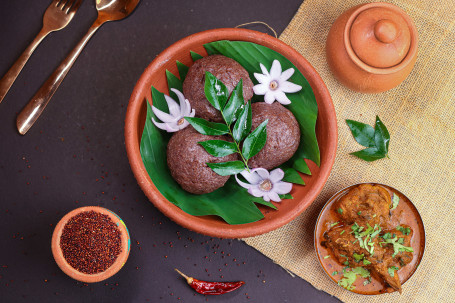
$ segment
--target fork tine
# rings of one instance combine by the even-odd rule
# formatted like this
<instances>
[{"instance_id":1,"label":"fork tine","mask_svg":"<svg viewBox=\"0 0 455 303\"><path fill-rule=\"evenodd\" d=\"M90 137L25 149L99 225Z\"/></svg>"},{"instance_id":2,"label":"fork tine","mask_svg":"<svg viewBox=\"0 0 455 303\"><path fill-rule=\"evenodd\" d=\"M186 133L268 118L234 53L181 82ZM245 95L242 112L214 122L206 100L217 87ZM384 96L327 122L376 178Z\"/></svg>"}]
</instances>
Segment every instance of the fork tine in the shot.
<instances>
[{"instance_id":1,"label":"fork tine","mask_svg":"<svg viewBox=\"0 0 455 303\"><path fill-rule=\"evenodd\" d=\"M53 0L53 4L57 7L58 7L61 0Z\"/></svg>"},{"instance_id":2,"label":"fork tine","mask_svg":"<svg viewBox=\"0 0 455 303\"><path fill-rule=\"evenodd\" d=\"M75 0L67 0L67 3L65 5L64 11L67 15L68 13L69 12L71 8L74 3Z\"/></svg>"},{"instance_id":3,"label":"fork tine","mask_svg":"<svg viewBox=\"0 0 455 303\"><path fill-rule=\"evenodd\" d=\"M70 10L67 11L68 14L68 12L75 13L80 6L82 2L82 0L75 0L75 4L73 1L73 4Z\"/></svg>"},{"instance_id":4,"label":"fork tine","mask_svg":"<svg viewBox=\"0 0 455 303\"><path fill-rule=\"evenodd\" d=\"M69 0L60 0L58 6L62 11L64 10L66 5L68 1Z\"/></svg>"}]
</instances>

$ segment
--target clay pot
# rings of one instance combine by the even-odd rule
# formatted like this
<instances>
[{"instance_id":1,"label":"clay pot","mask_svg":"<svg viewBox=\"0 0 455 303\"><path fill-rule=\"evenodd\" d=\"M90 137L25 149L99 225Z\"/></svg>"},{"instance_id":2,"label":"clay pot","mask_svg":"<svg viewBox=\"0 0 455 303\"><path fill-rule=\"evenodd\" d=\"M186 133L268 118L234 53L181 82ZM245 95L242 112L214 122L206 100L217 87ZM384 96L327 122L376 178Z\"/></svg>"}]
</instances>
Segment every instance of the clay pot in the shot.
<instances>
[{"instance_id":1,"label":"clay pot","mask_svg":"<svg viewBox=\"0 0 455 303\"><path fill-rule=\"evenodd\" d=\"M82 282L90 283L102 281L116 274L126 262L128 258L130 249L130 238L128 230L124 223L116 214L105 208L94 206L88 206L76 209L70 212L63 217L56 226L53 233L51 246L53 255L56 262L62 271L72 278ZM60 240L64 226L73 217L82 212L86 212L87 211L94 211L109 216L112 221L118 226L121 236L121 251L116 260L109 268L102 272L95 274L86 274L78 271L68 264L63 255L63 253L60 247Z\"/></svg>"},{"instance_id":2,"label":"clay pot","mask_svg":"<svg viewBox=\"0 0 455 303\"><path fill-rule=\"evenodd\" d=\"M138 81L130 98L125 121L125 140L127 153L132 170L139 185L152 203L169 218L186 228L213 237L232 238L251 237L271 231L288 223L299 215L311 204L321 191L329 175L334 162L337 145L337 122L334 107L329 93L323 81L317 72L303 56L294 49L281 41L266 34L250 30L228 28L211 30L198 33L185 38L172 45L162 52L145 70ZM292 191L293 200L275 203L277 210L272 210L259 206L265 218L256 222L238 225L230 225L215 216L193 216L186 213L165 198L156 187L150 178L144 166L140 152L140 143L145 122L147 100L152 101L150 87L153 86L162 92L167 92L166 69L177 76L176 59L190 67L193 62L190 55L191 50L206 57L207 53L203 46L206 43L220 40L243 41L251 42L265 46L282 54L294 64L308 81L312 88L318 105L318 118L316 126L316 132L321 155L321 163L320 167L308 160L308 163L313 176L303 175L306 186L295 185Z\"/></svg>"},{"instance_id":3,"label":"clay pot","mask_svg":"<svg viewBox=\"0 0 455 303\"><path fill-rule=\"evenodd\" d=\"M412 20L402 9L392 4L386 3L370 3L356 6L351 8L342 14L334 23L329 32L326 45L326 51L329 67L336 78L346 86L355 91L367 93L376 93L386 91L395 87L405 80L413 68L417 57L418 32Z\"/></svg>"}]
</instances>

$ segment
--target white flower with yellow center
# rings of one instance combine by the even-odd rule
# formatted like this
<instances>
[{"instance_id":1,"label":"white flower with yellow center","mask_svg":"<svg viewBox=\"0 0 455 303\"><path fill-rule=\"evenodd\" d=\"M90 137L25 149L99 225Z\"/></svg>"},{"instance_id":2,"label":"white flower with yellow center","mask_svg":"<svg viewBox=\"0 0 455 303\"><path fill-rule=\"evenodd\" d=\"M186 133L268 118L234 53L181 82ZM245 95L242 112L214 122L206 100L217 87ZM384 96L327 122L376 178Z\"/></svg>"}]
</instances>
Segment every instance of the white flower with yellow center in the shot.
<instances>
[{"instance_id":1,"label":"white flower with yellow center","mask_svg":"<svg viewBox=\"0 0 455 303\"><path fill-rule=\"evenodd\" d=\"M283 195L289 193L292 188L292 183L284 182L282 180L284 176L284 171L278 168L274 170L269 173L266 169L262 168L254 168L249 173L246 169L240 173L249 183L246 183L238 179L237 175L235 175L236 180L240 186L248 189L248 193L256 197L261 197L267 202L271 200L277 202L281 201L279 194Z\"/></svg>"},{"instance_id":2,"label":"white flower with yellow center","mask_svg":"<svg viewBox=\"0 0 455 303\"><path fill-rule=\"evenodd\" d=\"M176 101L170 97L166 95L164 95L169 110L169 114L166 113L153 106L152 105L152 110L156 117L162 121L162 123L156 121L152 117L152 121L155 125L155 126L168 132L175 132L184 128L189 125L189 122L184 119L184 117L195 117L195 110L190 108L191 106L188 100L184 98L183 94L179 91L173 88L171 90L176 94L179 100L180 106Z\"/></svg>"},{"instance_id":3,"label":"white flower with yellow center","mask_svg":"<svg viewBox=\"0 0 455 303\"><path fill-rule=\"evenodd\" d=\"M260 63L260 67L262 71L262 74L258 73L254 73L255 77L259 83L253 87L254 93L257 95L264 95L264 101L269 104L271 104L276 100L282 104L287 105L291 103L291 102L286 95L286 93L294 93L299 91L303 88L301 86L288 81L287 80L292 76L294 72L294 68L290 68L283 72L281 66L280 62L278 60L274 60L271 67L270 74L262 63Z\"/></svg>"}]
</instances>

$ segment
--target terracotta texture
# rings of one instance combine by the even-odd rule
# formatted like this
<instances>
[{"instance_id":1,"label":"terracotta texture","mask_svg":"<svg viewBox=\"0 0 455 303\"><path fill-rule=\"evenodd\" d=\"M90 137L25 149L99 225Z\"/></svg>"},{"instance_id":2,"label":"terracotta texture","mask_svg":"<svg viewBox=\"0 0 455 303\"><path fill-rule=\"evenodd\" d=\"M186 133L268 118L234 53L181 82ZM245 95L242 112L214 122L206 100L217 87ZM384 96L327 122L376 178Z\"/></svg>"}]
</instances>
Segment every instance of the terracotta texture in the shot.
<instances>
[{"instance_id":1,"label":"terracotta texture","mask_svg":"<svg viewBox=\"0 0 455 303\"><path fill-rule=\"evenodd\" d=\"M326 48L327 61L332 72L337 79L352 90L367 93L376 93L386 91L395 87L405 80L412 70L417 58L418 32L412 20L402 9L392 4L384 3L370 3L353 7L345 12L334 22L327 37Z\"/></svg>"},{"instance_id":2,"label":"terracotta texture","mask_svg":"<svg viewBox=\"0 0 455 303\"><path fill-rule=\"evenodd\" d=\"M129 103L125 121L125 134L126 148L131 167L138 182L145 194L156 207L172 220L186 228L209 236L229 238L251 237L271 231L286 224L295 218L309 206L321 191L329 175L334 162L337 145L337 126L335 110L329 93L324 83L319 75L306 59L301 56L297 51L281 41L268 35L251 30L241 29L216 29L195 34L180 40L163 51L146 69L137 83L131 96ZM163 93L168 91L165 73L166 69L177 75L176 59L189 66L193 63L190 54L190 49L204 56L207 54L202 44L219 40L246 41L266 46L284 55L292 61L309 82L315 94L319 109L316 131L321 154L321 166L319 167L310 161L307 161L312 172L312 176L303 175L306 186L295 185L291 193L295 200L274 204L279 208L275 211L259 206L265 217L259 221L247 224L237 225L230 225L215 216L208 216L198 217L187 214L170 202L165 199L152 182L143 164L140 153L140 143L146 116L146 100L152 100L150 90L151 84Z\"/></svg>"},{"instance_id":3,"label":"terracotta texture","mask_svg":"<svg viewBox=\"0 0 455 303\"><path fill-rule=\"evenodd\" d=\"M361 184L355 184L341 190L332 196L326 203L320 213L317 220L314 235L314 245L319 262L326 273L335 283L342 278L339 275L335 276L332 274L335 270L340 272L344 266L340 264L333 258L323 258L331 253L328 248L321 244L324 240L324 233L330 224L338 220L337 210L341 199L349 192L356 189L359 185L368 184L379 187L386 191L390 196L394 193L400 198L396 211L403 213L399 224L411 226L413 233L410 245L414 250L412 261L397 272L399 276L401 284L404 284L414 273L417 269L424 255L426 240L425 230L423 221L416 207L406 196L396 189L386 185L375 183L363 183ZM375 295L390 292L394 292L393 288L384 286L381 279L374 277L366 292L361 286L351 291L357 293L367 295Z\"/></svg>"},{"instance_id":4,"label":"terracotta texture","mask_svg":"<svg viewBox=\"0 0 455 303\"><path fill-rule=\"evenodd\" d=\"M51 247L52 245L52 253L57 264L64 273L76 280L87 283L100 282L116 274L121 269L128 259L130 248L130 236L125 224L116 214L107 209L96 206L88 206L84 207L78 208L70 212L63 217L56 226L53 233ZM82 212L86 212L87 211L94 211L109 216L118 227L121 234L121 251L116 260L110 267L103 272L95 274L86 274L78 271L68 264L63 255L60 245L60 239L64 227L69 219Z\"/></svg>"}]
</instances>

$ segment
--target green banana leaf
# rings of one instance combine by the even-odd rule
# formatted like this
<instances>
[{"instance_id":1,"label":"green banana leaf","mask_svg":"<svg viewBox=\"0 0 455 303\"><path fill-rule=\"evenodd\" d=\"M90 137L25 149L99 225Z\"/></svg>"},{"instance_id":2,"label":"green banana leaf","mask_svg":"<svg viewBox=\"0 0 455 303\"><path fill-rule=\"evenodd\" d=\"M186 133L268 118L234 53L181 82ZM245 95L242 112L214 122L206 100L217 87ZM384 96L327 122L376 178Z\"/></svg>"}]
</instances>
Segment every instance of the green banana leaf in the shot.
<instances>
[{"instance_id":1,"label":"green banana leaf","mask_svg":"<svg viewBox=\"0 0 455 303\"><path fill-rule=\"evenodd\" d=\"M256 198L248 194L246 190L238 185L232 176L222 188L208 194L196 195L184 191L172 177L167 165L166 154L166 147L171 135L155 127L151 119L154 115L149 102L147 102L147 115L140 146L141 156L145 167L152 181L165 198L189 214L197 216L215 215L220 217L229 224L243 224L257 221L265 217L254 203L261 204L276 209L272 203L265 201L261 198ZM296 154L286 165L304 173L310 173L308 167L303 158L312 160L319 165L319 151L314 129L317 116L317 105L311 88L306 80L290 61L280 54L262 46L253 43L241 42L218 41L204 45L209 54L219 53L234 59L247 69L252 80L255 81L253 72L260 72L259 61L269 69L274 59L280 60L283 70L294 66L295 72L290 81L302 85L303 89L298 93L286 95L293 102L288 107L299 121L302 135L300 146ZM182 63L178 62L178 67L180 79L171 73L166 71L169 90L172 88L181 89L187 70ZM163 94L152 87L152 97L154 106L167 112L167 106ZM198 54L191 52L194 61L200 58ZM292 199L291 195L285 195L284 199ZM292 200L283 202L292 204ZM173 93L170 97L176 97Z\"/></svg>"}]
</instances>

